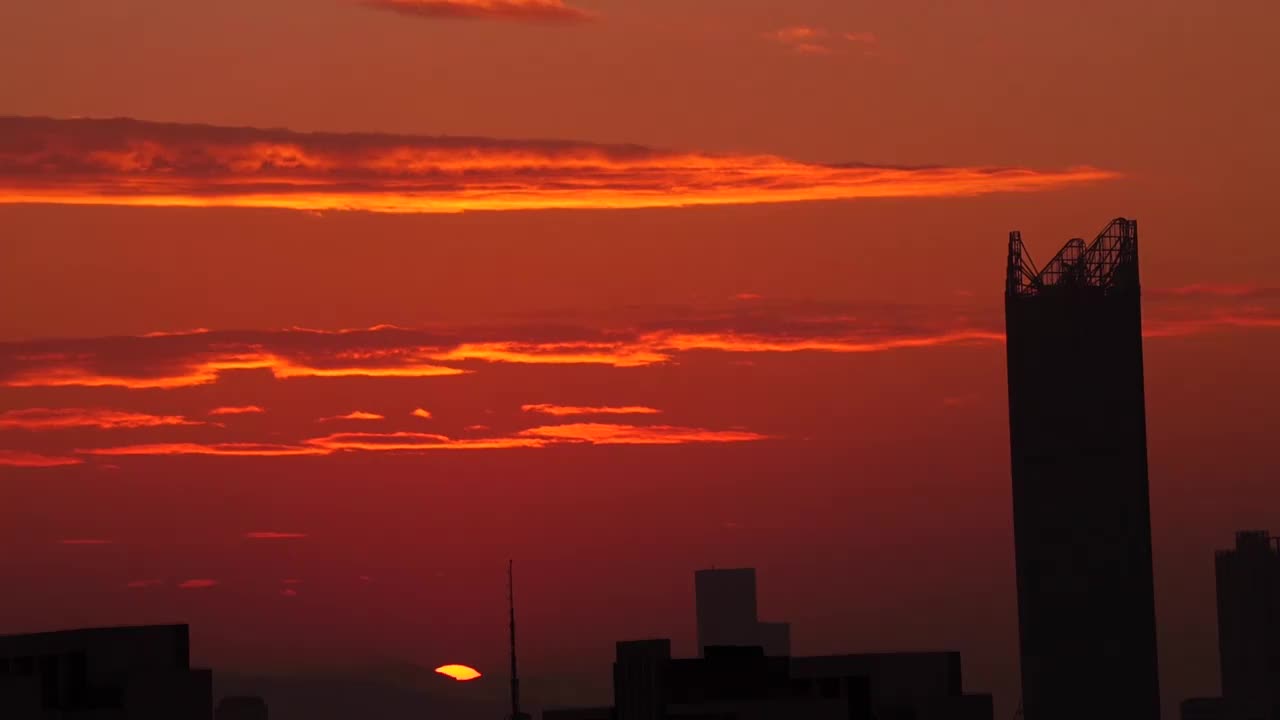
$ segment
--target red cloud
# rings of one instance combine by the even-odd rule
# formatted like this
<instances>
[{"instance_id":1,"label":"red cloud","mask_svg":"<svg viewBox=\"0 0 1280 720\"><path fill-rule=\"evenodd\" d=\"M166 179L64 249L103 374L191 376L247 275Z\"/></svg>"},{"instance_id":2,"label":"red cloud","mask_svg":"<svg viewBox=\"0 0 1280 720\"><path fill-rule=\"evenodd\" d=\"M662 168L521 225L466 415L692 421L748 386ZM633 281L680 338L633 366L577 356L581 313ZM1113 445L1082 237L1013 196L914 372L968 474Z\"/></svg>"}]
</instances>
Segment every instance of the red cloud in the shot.
<instances>
[{"instance_id":1,"label":"red cloud","mask_svg":"<svg viewBox=\"0 0 1280 720\"><path fill-rule=\"evenodd\" d=\"M825 31L803 26L795 26L781 29L765 35L787 46L794 51L801 54L829 54L833 52L830 48L821 42L826 35Z\"/></svg>"},{"instance_id":2,"label":"red cloud","mask_svg":"<svg viewBox=\"0 0 1280 720\"><path fill-rule=\"evenodd\" d=\"M176 586L181 589L207 589L218 585L219 581L212 579L191 579L181 582Z\"/></svg>"},{"instance_id":3,"label":"red cloud","mask_svg":"<svg viewBox=\"0 0 1280 720\"><path fill-rule=\"evenodd\" d=\"M263 408L255 405L245 406L219 407L210 410L208 414L212 416L250 414L257 414L266 412Z\"/></svg>"},{"instance_id":4,"label":"red cloud","mask_svg":"<svg viewBox=\"0 0 1280 720\"><path fill-rule=\"evenodd\" d=\"M640 426L593 423L580 423L563 425L537 427L519 432L519 436L603 445L623 444L630 445L661 445L703 443L732 443L765 440L768 436L752 432L731 430L726 431L670 426Z\"/></svg>"},{"instance_id":5,"label":"red cloud","mask_svg":"<svg viewBox=\"0 0 1280 720\"><path fill-rule=\"evenodd\" d=\"M181 416L161 416L135 412L101 409L69 408L29 408L0 412L0 429L49 430L88 427L104 429L138 428L177 425L198 425L203 423L189 420Z\"/></svg>"},{"instance_id":6,"label":"red cloud","mask_svg":"<svg viewBox=\"0 0 1280 720\"><path fill-rule=\"evenodd\" d=\"M8 141L0 149L0 203L37 203L209 207L273 207L307 211L346 210L399 213L430 213L487 210L650 208L898 197L960 197L993 193L1041 191L1114 178L1116 173L1087 167L1047 172L1018 168L952 167L909 168L799 162L769 155L724 155L562 141L509 141L484 138L308 133L283 130L152 123L133 120L15 118L0 118L0 136ZM270 359L247 360L272 365Z\"/></svg>"},{"instance_id":7,"label":"red cloud","mask_svg":"<svg viewBox=\"0 0 1280 720\"><path fill-rule=\"evenodd\" d=\"M341 421L372 421L385 420L385 416L379 414L362 411L354 411L344 415L321 418L318 422Z\"/></svg>"},{"instance_id":8,"label":"red cloud","mask_svg":"<svg viewBox=\"0 0 1280 720\"><path fill-rule=\"evenodd\" d=\"M423 408L416 408L411 414L412 416L420 418L429 420L433 418L433 416L431 412Z\"/></svg>"},{"instance_id":9,"label":"red cloud","mask_svg":"<svg viewBox=\"0 0 1280 720\"><path fill-rule=\"evenodd\" d=\"M108 456L200 455L256 457L283 456L319 455L328 454L327 450L321 448L265 443L219 443L211 444L189 443L154 443L112 447L79 449L75 452L84 454Z\"/></svg>"},{"instance_id":10,"label":"red cloud","mask_svg":"<svg viewBox=\"0 0 1280 720\"><path fill-rule=\"evenodd\" d=\"M72 457L49 456L31 452L0 449L0 466L31 468L47 468L82 464L83 460Z\"/></svg>"},{"instance_id":11,"label":"red cloud","mask_svg":"<svg viewBox=\"0 0 1280 720\"><path fill-rule=\"evenodd\" d=\"M626 330L562 325L552 330L543 325L471 328L398 328L387 326L349 330L214 331L186 336L138 337L0 343L0 387L115 386L129 388L180 388L216 380L226 372L268 372L278 379L340 377L390 378L464 374L480 371L492 364L595 365L630 369L678 361L692 353L762 354L767 353L868 353L1002 343L1004 336L997 307L878 308L790 303L765 299L714 309L691 308L667 317L634 317L620 323ZM1235 328L1280 328L1280 290L1260 288L1150 290L1145 316L1147 338ZM319 449L285 445L227 444L187 448L169 444L170 453L235 454L318 454ZM0 456L0 465L56 466L79 461L11 453ZM637 409L606 406L586 409L603 414L641 414ZM34 421L17 411L5 414L10 423ZM576 414L581 408L565 405L560 415ZM549 413L550 406L527 411Z\"/></svg>"},{"instance_id":12,"label":"red cloud","mask_svg":"<svg viewBox=\"0 0 1280 720\"><path fill-rule=\"evenodd\" d=\"M308 537L303 533L279 532L273 531L256 531L246 533L244 537L247 539L264 540L289 539L300 539Z\"/></svg>"},{"instance_id":13,"label":"red cloud","mask_svg":"<svg viewBox=\"0 0 1280 720\"><path fill-rule=\"evenodd\" d=\"M453 439L443 435L411 432L393 432L389 433L340 433L309 439L306 443L329 452L338 451L418 451L441 450L476 450L542 447L547 443L541 440L526 438L509 438Z\"/></svg>"},{"instance_id":14,"label":"red cloud","mask_svg":"<svg viewBox=\"0 0 1280 720\"><path fill-rule=\"evenodd\" d=\"M805 26L792 26L766 33L765 37L787 47L796 53L812 55L829 55L837 53L836 43L843 42L856 44L862 47L865 53L870 54L878 42L877 36L870 32L854 32L832 33L824 29Z\"/></svg>"},{"instance_id":15,"label":"red cloud","mask_svg":"<svg viewBox=\"0 0 1280 720\"><path fill-rule=\"evenodd\" d=\"M14 387L50 387L69 386L92 387L122 387L132 389L170 389L197 386L216 382L222 372L242 370L268 370L278 379L309 377L424 377L458 375L467 371L423 363L407 363L391 366L349 364L341 366L319 367L300 364L296 361L267 353L255 352L242 353L210 352L202 356L190 358L187 364L171 369L165 373L134 377L93 371L73 362L64 365L48 364L34 367L9 379L5 384Z\"/></svg>"},{"instance_id":16,"label":"red cloud","mask_svg":"<svg viewBox=\"0 0 1280 720\"><path fill-rule=\"evenodd\" d=\"M650 407L640 406L565 406L550 404L527 404L522 406L522 410L526 412L532 412L555 416L592 415L620 415L643 414L657 414L662 411Z\"/></svg>"},{"instance_id":17,"label":"red cloud","mask_svg":"<svg viewBox=\"0 0 1280 720\"><path fill-rule=\"evenodd\" d=\"M409 452L520 449L542 448L557 444L586 443L597 445L655 445L744 442L768 439L767 435L741 430L715 430L664 425L640 426L614 424L578 423L535 427L507 436L472 438L452 438L442 434L411 432L342 432L308 439L297 445L217 444L204 445L195 443L135 445L76 450L80 453L102 455L161 455L274 456L328 455L339 452ZM250 539L279 539L306 537L302 534L262 531L246 534Z\"/></svg>"},{"instance_id":18,"label":"red cloud","mask_svg":"<svg viewBox=\"0 0 1280 720\"><path fill-rule=\"evenodd\" d=\"M114 540L100 539L64 539L59 541L59 544L66 545L109 545L114 544Z\"/></svg>"},{"instance_id":19,"label":"red cloud","mask_svg":"<svg viewBox=\"0 0 1280 720\"><path fill-rule=\"evenodd\" d=\"M566 5L563 0L360 0L366 5L407 15L426 17L465 18L488 18L544 22L579 22L593 19L594 15Z\"/></svg>"}]
</instances>

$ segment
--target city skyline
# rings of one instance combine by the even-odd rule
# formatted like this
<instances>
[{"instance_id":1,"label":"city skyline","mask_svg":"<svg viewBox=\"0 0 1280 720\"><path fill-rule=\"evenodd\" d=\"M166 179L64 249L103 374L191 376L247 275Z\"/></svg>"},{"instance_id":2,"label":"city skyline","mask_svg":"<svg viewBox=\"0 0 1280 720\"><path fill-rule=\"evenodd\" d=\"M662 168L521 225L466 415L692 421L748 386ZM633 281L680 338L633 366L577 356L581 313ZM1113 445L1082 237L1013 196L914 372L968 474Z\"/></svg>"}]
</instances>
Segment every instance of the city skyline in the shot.
<instances>
[{"instance_id":1,"label":"city skyline","mask_svg":"<svg viewBox=\"0 0 1280 720\"><path fill-rule=\"evenodd\" d=\"M127 0L110 3L7 3L0 13L0 365L0 579L0 634L115 625L190 624L194 663L228 679L219 694L257 695L252 678L285 677L271 692L314 696L322 709L370 677L507 707L506 561L518 567L521 691L525 704L591 705L609 698L616 640L669 637L676 658L699 655L691 573L698 568L756 568L757 616L758 628L800 657L938 647L963 653L966 685L992 692L996 717L1012 717L1022 693L1002 267L1012 229L1037 262L1120 216L1142 223L1142 327L1152 580L1162 716L1174 718L1183 699L1221 697L1214 553L1243 528L1280 528L1272 429L1280 425L1280 257L1269 193L1280 158L1270 32L1280 7L1256 0L1221 8L1189 0L1052 3L832 3L825 0L619 0L180 3ZM483 676L460 684L432 670L455 663Z\"/></svg>"},{"instance_id":2,"label":"city skyline","mask_svg":"<svg viewBox=\"0 0 1280 720\"><path fill-rule=\"evenodd\" d=\"M790 628L789 622L760 622L756 612L756 572L754 568L713 568L694 571L694 610L700 629L697 657L677 658L668 639L618 640L613 676L614 706L564 708L562 701L550 700L539 715L544 720L637 720L672 717L736 717L740 711L759 718L859 720L887 715L945 720L993 720L992 695L963 689L961 653L913 650L799 657L763 628ZM215 702L214 687L269 687L287 678L232 678L229 683L206 668L190 668L189 626L182 625L67 629L26 635L0 635L0 708L23 717L40 717L40 708L71 711L123 709L129 716L267 720L269 705L259 696L223 691ZM1215 566L1223 698L1185 698L1178 711L1182 720L1267 720L1280 711L1273 658L1280 649L1280 628L1272 611L1280 594L1280 537L1263 530L1237 531L1234 549L1216 551ZM315 686L280 687L286 717L342 716L371 710L398 692L401 712L418 712L441 701L403 675L398 682L378 681L347 690L331 687L326 693L342 707L318 711L324 691ZM508 564L511 668L510 696L513 720L535 717L519 711L512 563ZM468 666L450 665L434 671L460 683L473 682L483 676ZM464 702L449 711L481 718L490 714L480 705ZM1054 645L1027 645L1042 660ZM1032 712L1044 717L1043 699L1035 701ZM1103 696L1101 713L1111 712L1110 696Z\"/></svg>"}]
</instances>

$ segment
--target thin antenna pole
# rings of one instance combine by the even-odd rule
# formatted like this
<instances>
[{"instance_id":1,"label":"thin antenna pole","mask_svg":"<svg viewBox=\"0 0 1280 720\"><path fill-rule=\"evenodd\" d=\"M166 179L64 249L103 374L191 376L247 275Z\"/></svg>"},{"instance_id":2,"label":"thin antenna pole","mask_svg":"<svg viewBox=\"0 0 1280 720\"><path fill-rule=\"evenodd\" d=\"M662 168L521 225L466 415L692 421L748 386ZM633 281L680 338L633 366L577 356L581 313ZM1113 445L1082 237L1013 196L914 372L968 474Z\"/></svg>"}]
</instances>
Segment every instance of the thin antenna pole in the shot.
<instances>
[{"instance_id":1,"label":"thin antenna pole","mask_svg":"<svg viewBox=\"0 0 1280 720\"><path fill-rule=\"evenodd\" d=\"M511 677L510 684L511 706L511 720L520 720L524 717L520 709L519 679L518 674L516 648L516 634L514 604L513 562L509 559L508 571L509 626Z\"/></svg>"}]
</instances>

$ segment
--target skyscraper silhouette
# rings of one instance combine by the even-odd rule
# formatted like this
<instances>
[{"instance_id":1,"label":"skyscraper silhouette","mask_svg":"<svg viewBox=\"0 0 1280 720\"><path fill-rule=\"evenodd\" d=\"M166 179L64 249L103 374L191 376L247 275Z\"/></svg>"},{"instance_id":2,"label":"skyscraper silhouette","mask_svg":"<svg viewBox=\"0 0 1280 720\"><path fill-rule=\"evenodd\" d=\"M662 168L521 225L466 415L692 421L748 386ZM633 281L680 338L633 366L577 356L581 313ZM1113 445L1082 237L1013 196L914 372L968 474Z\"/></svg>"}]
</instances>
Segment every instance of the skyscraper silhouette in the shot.
<instances>
[{"instance_id":1,"label":"skyscraper silhouette","mask_svg":"<svg viewBox=\"0 0 1280 720\"><path fill-rule=\"evenodd\" d=\"M754 568L736 568L732 569L708 569L695 571L695 599L699 655L704 655L707 647L761 647L767 656L782 657L791 655L790 624L786 622L763 622L758 619L757 606L756 572Z\"/></svg>"},{"instance_id":2,"label":"skyscraper silhouette","mask_svg":"<svg viewBox=\"0 0 1280 720\"><path fill-rule=\"evenodd\" d=\"M753 568L699 570L695 572L695 601L699 654L705 654L705 649L710 646L759 646L756 581L756 574Z\"/></svg>"},{"instance_id":3,"label":"skyscraper silhouette","mask_svg":"<svg viewBox=\"0 0 1280 720\"><path fill-rule=\"evenodd\" d=\"M1016 231L1010 234L1006 286L1006 329L1015 545L1024 715L1027 720L1109 719L1158 720L1159 701L1147 464L1140 293L1136 221L1117 218L1088 246L1080 238L1069 241L1049 263L1037 271Z\"/></svg>"},{"instance_id":4,"label":"skyscraper silhouette","mask_svg":"<svg viewBox=\"0 0 1280 720\"><path fill-rule=\"evenodd\" d=\"M1222 694L1227 706L1240 720L1280 720L1280 539L1269 537L1265 531L1237 532L1235 549L1218 551L1215 560Z\"/></svg>"}]
</instances>

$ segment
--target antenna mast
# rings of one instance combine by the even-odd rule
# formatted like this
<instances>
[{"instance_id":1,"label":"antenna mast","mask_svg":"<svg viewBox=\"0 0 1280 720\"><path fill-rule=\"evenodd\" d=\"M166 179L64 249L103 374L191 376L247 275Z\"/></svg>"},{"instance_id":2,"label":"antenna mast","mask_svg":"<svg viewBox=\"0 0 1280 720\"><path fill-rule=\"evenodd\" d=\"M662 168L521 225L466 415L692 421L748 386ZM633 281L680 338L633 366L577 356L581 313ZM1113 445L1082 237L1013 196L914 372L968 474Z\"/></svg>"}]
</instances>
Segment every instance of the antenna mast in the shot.
<instances>
[{"instance_id":1,"label":"antenna mast","mask_svg":"<svg viewBox=\"0 0 1280 720\"><path fill-rule=\"evenodd\" d=\"M519 681L517 663L514 599L513 562L509 559L508 570L509 627L510 657L510 676L511 720L524 720L528 717L521 712L520 704Z\"/></svg>"}]
</instances>

